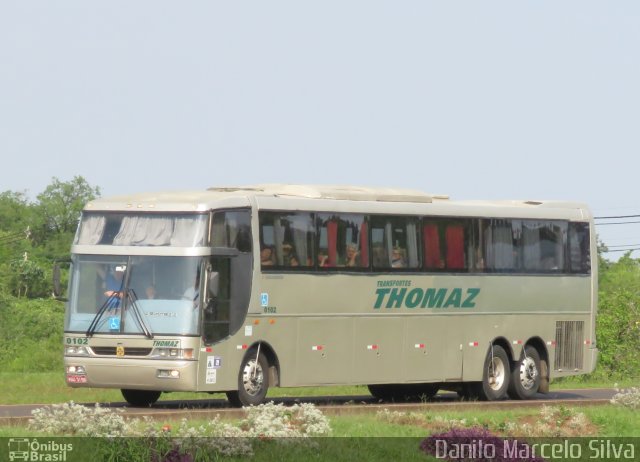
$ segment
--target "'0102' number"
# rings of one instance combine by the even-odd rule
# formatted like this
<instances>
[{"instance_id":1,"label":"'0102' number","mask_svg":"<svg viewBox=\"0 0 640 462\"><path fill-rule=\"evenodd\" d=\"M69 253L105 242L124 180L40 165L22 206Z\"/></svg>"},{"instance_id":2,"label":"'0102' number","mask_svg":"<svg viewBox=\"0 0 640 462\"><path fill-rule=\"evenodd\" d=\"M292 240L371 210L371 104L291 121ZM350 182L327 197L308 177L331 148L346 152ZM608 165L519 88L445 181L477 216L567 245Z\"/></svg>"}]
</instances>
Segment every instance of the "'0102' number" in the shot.
<instances>
[{"instance_id":1,"label":"'0102' number","mask_svg":"<svg viewBox=\"0 0 640 462\"><path fill-rule=\"evenodd\" d=\"M87 345L88 343L88 338L81 338L67 337L66 340L66 344L73 345Z\"/></svg>"}]
</instances>

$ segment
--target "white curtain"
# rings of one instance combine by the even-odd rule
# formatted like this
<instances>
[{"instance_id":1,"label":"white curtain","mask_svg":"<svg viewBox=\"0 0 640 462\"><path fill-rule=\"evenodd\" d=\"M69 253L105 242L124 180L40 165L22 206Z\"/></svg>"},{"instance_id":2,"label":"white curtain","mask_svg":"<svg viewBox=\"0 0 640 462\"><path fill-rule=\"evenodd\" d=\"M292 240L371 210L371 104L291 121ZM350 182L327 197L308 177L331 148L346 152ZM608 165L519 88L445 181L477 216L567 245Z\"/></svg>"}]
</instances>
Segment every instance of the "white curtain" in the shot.
<instances>
[{"instance_id":1,"label":"white curtain","mask_svg":"<svg viewBox=\"0 0 640 462\"><path fill-rule=\"evenodd\" d=\"M307 234L312 227L310 221L310 216L306 214L298 214L293 216L293 230L295 253L301 266L307 266L307 261L311 256L308 251L307 246Z\"/></svg>"},{"instance_id":2,"label":"white curtain","mask_svg":"<svg viewBox=\"0 0 640 462\"><path fill-rule=\"evenodd\" d=\"M172 246L185 247L200 246L204 245L206 230L206 221L204 218L196 217L177 217L173 219L173 231L170 237L169 244ZM214 228L213 233L220 232L215 230L216 225L214 222ZM224 222L220 228L224 229Z\"/></svg>"},{"instance_id":3,"label":"white curtain","mask_svg":"<svg viewBox=\"0 0 640 462\"><path fill-rule=\"evenodd\" d=\"M392 223L388 220L385 225L385 244L388 258L386 263L389 268L392 266L393 244Z\"/></svg>"},{"instance_id":4,"label":"white curtain","mask_svg":"<svg viewBox=\"0 0 640 462\"><path fill-rule=\"evenodd\" d=\"M509 224L496 220L492 222L486 234L487 244L487 264L489 268L500 270L505 269L513 269L515 261L513 251L513 243L512 230Z\"/></svg>"},{"instance_id":5,"label":"white curtain","mask_svg":"<svg viewBox=\"0 0 640 462\"><path fill-rule=\"evenodd\" d=\"M540 228L544 225L540 222L532 221L525 221L523 225L523 251L524 269L531 270L537 270L541 269L541 257L540 234Z\"/></svg>"},{"instance_id":6,"label":"white curtain","mask_svg":"<svg viewBox=\"0 0 640 462\"><path fill-rule=\"evenodd\" d=\"M281 219L279 217L274 219L274 241L276 248L275 250L276 252L277 265L284 265L283 252L283 246L282 246L284 239L284 232L285 230L281 223Z\"/></svg>"},{"instance_id":7,"label":"white curtain","mask_svg":"<svg viewBox=\"0 0 640 462\"><path fill-rule=\"evenodd\" d=\"M408 267L413 268L417 268L419 264L418 257L418 247L417 236L416 223L411 222L407 224L407 235Z\"/></svg>"},{"instance_id":8,"label":"white curtain","mask_svg":"<svg viewBox=\"0 0 640 462\"><path fill-rule=\"evenodd\" d=\"M125 216L122 220L120 228L118 234L114 237L113 242L114 245L122 245L124 246L131 245L138 221L140 217L136 216Z\"/></svg>"},{"instance_id":9,"label":"white curtain","mask_svg":"<svg viewBox=\"0 0 640 462\"><path fill-rule=\"evenodd\" d=\"M173 222L172 218L158 217L130 216L123 217L119 232L115 237L113 241L113 245L121 245L125 246L129 245L142 246L161 246L170 244L172 235L174 234L173 226Z\"/></svg>"},{"instance_id":10,"label":"white curtain","mask_svg":"<svg viewBox=\"0 0 640 462\"><path fill-rule=\"evenodd\" d=\"M106 218L102 216L89 215L83 218L77 243L81 245L95 245L99 243L102 238L104 231L106 222Z\"/></svg>"}]
</instances>

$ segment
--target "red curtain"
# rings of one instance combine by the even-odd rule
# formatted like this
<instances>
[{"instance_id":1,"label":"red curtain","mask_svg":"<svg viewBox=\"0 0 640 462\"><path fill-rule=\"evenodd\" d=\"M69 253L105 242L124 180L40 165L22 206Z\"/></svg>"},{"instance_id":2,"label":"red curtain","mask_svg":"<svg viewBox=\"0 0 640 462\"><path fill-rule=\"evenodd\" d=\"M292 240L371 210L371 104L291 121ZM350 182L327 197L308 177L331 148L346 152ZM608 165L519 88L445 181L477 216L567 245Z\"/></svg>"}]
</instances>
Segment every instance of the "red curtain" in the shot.
<instances>
[{"instance_id":1,"label":"red curtain","mask_svg":"<svg viewBox=\"0 0 640 462\"><path fill-rule=\"evenodd\" d=\"M423 235L425 254L425 263L427 268L440 268L441 266L440 246L438 228L436 224L425 224Z\"/></svg>"},{"instance_id":2,"label":"red curtain","mask_svg":"<svg viewBox=\"0 0 640 462\"><path fill-rule=\"evenodd\" d=\"M447 268L452 269L465 269L464 248L464 231L462 225L449 225L446 230L446 235L447 251L446 260Z\"/></svg>"}]
</instances>

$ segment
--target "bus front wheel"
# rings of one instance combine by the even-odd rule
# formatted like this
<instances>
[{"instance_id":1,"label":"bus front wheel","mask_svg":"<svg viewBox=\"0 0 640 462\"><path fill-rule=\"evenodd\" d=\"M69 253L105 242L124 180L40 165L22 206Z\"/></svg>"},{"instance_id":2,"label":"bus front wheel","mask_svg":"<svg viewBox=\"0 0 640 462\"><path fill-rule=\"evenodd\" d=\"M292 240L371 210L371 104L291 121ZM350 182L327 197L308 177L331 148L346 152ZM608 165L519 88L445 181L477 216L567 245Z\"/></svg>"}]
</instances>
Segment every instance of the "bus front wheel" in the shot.
<instances>
[{"instance_id":1,"label":"bus front wheel","mask_svg":"<svg viewBox=\"0 0 640 462\"><path fill-rule=\"evenodd\" d=\"M509 396L514 399L530 399L538 392L541 381L541 376L540 357L538 351L533 347L529 345L524 348L521 359L515 363L514 367L511 373L511 378L508 391Z\"/></svg>"},{"instance_id":2,"label":"bus front wheel","mask_svg":"<svg viewBox=\"0 0 640 462\"><path fill-rule=\"evenodd\" d=\"M264 401L269 387L268 378L268 371L269 365L265 356L261 353L256 356L256 351L247 353L241 365L238 378L238 390L230 391L226 393L229 401L232 405L239 407L244 406L259 405Z\"/></svg>"},{"instance_id":3,"label":"bus front wheel","mask_svg":"<svg viewBox=\"0 0 640 462\"><path fill-rule=\"evenodd\" d=\"M126 389L122 389L121 391L124 398L130 405L137 407L148 407L156 402L159 398L161 394L161 391L138 390Z\"/></svg>"}]
</instances>

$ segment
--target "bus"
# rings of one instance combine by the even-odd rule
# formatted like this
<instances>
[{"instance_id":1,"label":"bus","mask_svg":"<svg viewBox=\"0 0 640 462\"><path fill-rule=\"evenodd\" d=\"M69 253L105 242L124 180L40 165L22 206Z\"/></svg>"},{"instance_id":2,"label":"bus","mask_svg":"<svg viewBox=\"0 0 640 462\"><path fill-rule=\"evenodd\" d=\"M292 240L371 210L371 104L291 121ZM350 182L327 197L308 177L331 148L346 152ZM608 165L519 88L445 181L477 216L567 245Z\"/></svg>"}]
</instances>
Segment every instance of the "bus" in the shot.
<instances>
[{"instance_id":1,"label":"bus","mask_svg":"<svg viewBox=\"0 0 640 462\"><path fill-rule=\"evenodd\" d=\"M225 392L232 405L245 406L263 403L269 388L338 385L366 385L373 396L387 401L432 396L442 389L481 400L526 399L548 391L551 379L593 372L596 363L597 255L593 218L586 204L563 201L460 201L415 190L342 186L264 184L244 187L222 187L193 192L146 193L93 200L84 207L72 248L64 332L64 364L68 386L120 389L125 400L133 406L151 406L163 392Z\"/></svg>"}]
</instances>

